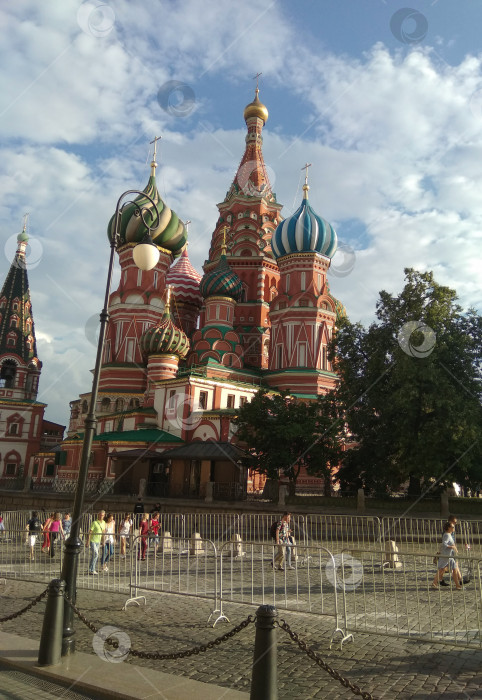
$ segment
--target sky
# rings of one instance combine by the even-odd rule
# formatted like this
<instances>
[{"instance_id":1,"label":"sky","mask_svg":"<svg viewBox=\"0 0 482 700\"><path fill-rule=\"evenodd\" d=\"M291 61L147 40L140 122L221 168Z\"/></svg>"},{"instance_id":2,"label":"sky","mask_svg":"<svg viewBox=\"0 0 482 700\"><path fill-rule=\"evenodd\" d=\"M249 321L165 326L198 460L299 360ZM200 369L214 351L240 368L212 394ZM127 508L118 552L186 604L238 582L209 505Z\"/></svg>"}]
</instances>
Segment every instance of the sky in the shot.
<instances>
[{"instance_id":1,"label":"sky","mask_svg":"<svg viewBox=\"0 0 482 700\"><path fill-rule=\"evenodd\" d=\"M482 309L480 252L482 245L482 48L481 44L482 2L367 0L270 0L262 4L231 0L107 0L18 0L0 5L0 236L0 279L3 283L13 258L24 213L29 212L27 260L38 354L43 364L38 399L48 404L47 419L68 425L69 403L91 387L98 317L103 302L109 255L106 227L120 193L147 185L154 136L160 136L157 178L161 198L185 221L189 219L189 257L200 273L217 218L216 204L224 200L245 148L244 106L254 98L255 74L260 72L260 97L269 110L262 146L272 185L287 217L301 204L302 166L310 161L310 204L337 229L339 244L329 275L332 292L344 303L351 321L372 322L379 291L401 292L405 266L433 272L437 281L457 290L462 307Z\"/></svg>"}]
</instances>

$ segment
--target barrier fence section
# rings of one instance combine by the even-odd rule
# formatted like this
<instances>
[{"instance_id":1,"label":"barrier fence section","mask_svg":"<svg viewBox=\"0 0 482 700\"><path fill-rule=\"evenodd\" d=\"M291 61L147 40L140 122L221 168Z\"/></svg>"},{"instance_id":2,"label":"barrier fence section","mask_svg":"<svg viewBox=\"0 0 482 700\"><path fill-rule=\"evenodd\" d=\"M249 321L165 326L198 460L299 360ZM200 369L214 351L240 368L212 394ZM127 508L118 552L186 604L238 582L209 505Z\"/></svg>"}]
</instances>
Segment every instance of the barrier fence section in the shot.
<instances>
[{"instance_id":1,"label":"barrier fence section","mask_svg":"<svg viewBox=\"0 0 482 700\"><path fill-rule=\"evenodd\" d=\"M131 554L131 599L134 599L145 591L179 594L212 600L213 604L211 615L218 611L219 586L218 581L218 555L216 547L212 541L198 536L189 540L185 538L161 537L161 538L138 536L133 539Z\"/></svg>"},{"instance_id":2,"label":"barrier fence section","mask_svg":"<svg viewBox=\"0 0 482 700\"><path fill-rule=\"evenodd\" d=\"M470 583L457 590L449 574L444 575L449 586L433 589L432 584L436 571L432 556L404 551L400 551L394 556L383 551L363 550L344 550L337 558L338 586L343 590L344 626L351 631L359 631L399 637L412 637L426 641L436 641L478 648L482 647L481 625L482 613L481 562L467 557L459 557L460 570L472 571Z\"/></svg>"},{"instance_id":3,"label":"barrier fence section","mask_svg":"<svg viewBox=\"0 0 482 700\"><path fill-rule=\"evenodd\" d=\"M268 604L291 611L334 617L334 630L331 636L331 643L337 639L342 643L353 637L341 629L340 611L338 604L338 592L335 584L336 576L335 560L331 552L323 546L311 546L297 545L291 548L291 566L286 547L282 547L284 560L278 559L279 549L277 545L254 542L235 542L222 545L219 551L220 616L224 616L223 604L228 602L258 606ZM283 566L279 569L280 561Z\"/></svg>"},{"instance_id":4,"label":"barrier fence section","mask_svg":"<svg viewBox=\"0 0 482 700\"><path fill-rule=\"evenodd\" d=\"M307 532L306 540L311 544L318 543L329 548L332 552L340 551L354 543L366 548L378 547L381 540L381 526L379 517L352 515L324 515L310 514L305 517Z\"/></svg>"}]
</instances>

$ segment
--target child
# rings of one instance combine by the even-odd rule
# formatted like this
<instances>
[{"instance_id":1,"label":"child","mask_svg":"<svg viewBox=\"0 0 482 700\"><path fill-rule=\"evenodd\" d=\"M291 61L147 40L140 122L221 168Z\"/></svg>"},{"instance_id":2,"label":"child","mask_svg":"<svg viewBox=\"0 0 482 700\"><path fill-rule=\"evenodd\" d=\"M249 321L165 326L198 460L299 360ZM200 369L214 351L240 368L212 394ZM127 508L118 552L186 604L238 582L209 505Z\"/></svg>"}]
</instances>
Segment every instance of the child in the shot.
<instances>
[{"instance_id":1,"label":"child","mask_svg":"<svg viewBox=\"0 0 482 700\"><path fill-rule=\"evenodd\" d=\"M132 526L132 521L129 514L125 514L125 515L120 525L119 533L120 539L120 554L121 558L126 558L126 549L127 539L130 534Z\"/></svg>"}]
</instances>

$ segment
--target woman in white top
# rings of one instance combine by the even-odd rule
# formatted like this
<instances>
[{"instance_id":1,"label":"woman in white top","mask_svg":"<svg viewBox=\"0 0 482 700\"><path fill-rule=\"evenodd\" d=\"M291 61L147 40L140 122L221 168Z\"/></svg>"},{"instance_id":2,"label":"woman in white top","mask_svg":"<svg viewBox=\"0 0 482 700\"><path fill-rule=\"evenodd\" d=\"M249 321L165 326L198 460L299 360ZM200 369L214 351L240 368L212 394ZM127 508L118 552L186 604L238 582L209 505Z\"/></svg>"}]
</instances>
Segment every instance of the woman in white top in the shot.
<instances>
[{"instance_id":1,"label":"woman in white top","mask_svg":"<svg viewBox=\"0 0 482 700\"><path fill-rule=\"evenodd\" d=\"M112 514L110 513L106 515L104 535L104 544L101 559L101 563L103 566L103 571L107 573L108 569L107 562L110 560L114 553L115 529L115 522Z\"/></svg>"},{"instance_id":2,"label":"woman in white top","mask_svg":"<svg viewBox=\"0 0 482 700\"><path fill-rule=\"evenodd\" d=\"M129 514L126 514L120 526L119 534L120 538L120 552L121 558L126 558L126 543L131 531L132 525L132 521Z\"/></svg>"}]
</instances>

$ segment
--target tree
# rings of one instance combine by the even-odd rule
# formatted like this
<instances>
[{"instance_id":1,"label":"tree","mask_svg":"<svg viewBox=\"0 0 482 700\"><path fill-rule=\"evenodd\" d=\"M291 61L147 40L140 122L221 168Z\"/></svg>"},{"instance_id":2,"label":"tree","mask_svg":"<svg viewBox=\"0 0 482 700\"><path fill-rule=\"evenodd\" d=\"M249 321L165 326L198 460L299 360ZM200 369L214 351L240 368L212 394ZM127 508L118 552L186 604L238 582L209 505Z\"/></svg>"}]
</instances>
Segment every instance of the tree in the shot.
<instances>
[{"instance_id":1,"label":"tree","mask_svg":"<svg viewBox=\"0 0 482 700\"><path fill-rule=\"evenodd\" d=\"M456 302L457 298L454 291L435 282L432 274L405 269L406 281L403 291L396 297L382 290L376 309L377 321L367 329L346 320L342 322L330 348L330 358L340 379L335 396L345 416L356 446L345 453L339 475L343 487L363 487L375 490L392 491L408 481L410 493L420 493L430 488L441 488L453 481L473 486L482 480L480 432L482 427L480 399L481 395L482 319L472 310L464 314Z\"/></svg>"},{"instance_id":2,"label":"tree","mask_svg":"<svg viewBox=\"0 0 482 700\"><path fill-rule=\"evenodd\" d=\"M341 452L341 443L340 434L342 422L331 395L310 402L298 400L287 392L274 393L262 388L254 397L252 401L243 405L234 421L238 428L237 433L238 440L246 445L247 456L245 460L245 466L265 474L272 479L278 479L281 473L289 479L289 495L293 496L296 491L296 483L302 467L306 467L309 474L325 477L327 489L330 483L331 465L338 465Z\"/></svg>"}]
</instances>

